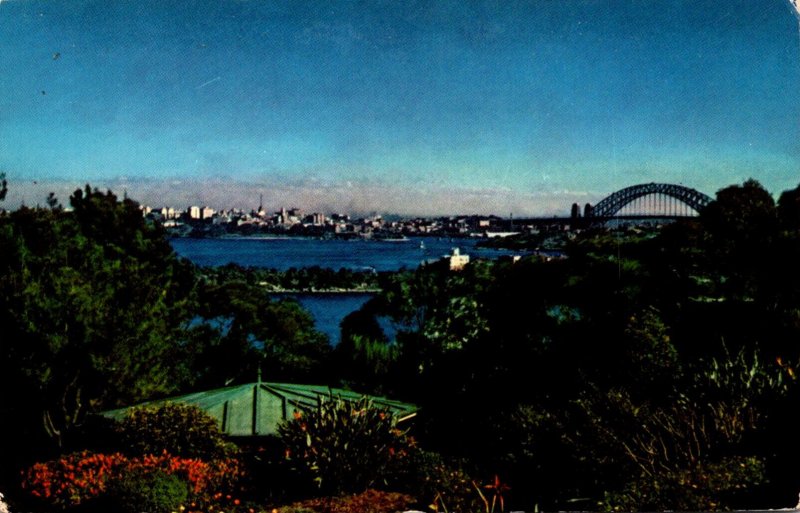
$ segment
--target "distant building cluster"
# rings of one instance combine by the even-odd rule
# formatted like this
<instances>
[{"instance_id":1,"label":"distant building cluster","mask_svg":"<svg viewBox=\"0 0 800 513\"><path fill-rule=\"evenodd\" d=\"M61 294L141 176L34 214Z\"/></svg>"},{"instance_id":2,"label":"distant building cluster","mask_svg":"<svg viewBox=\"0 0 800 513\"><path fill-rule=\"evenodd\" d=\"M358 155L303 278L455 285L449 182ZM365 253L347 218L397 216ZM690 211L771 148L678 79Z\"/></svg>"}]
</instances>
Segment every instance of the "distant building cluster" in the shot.
<instances>
[{"instance_id":1,"label":"distant building cluster","mask_svg":"<svg viewBox=\"0 0 800 513\"><path fill-rule=\"evenodd\" d=\"M204 236L216 236L226 234L288 233L300 235L387 239L400 239L407 236L486 237L503 237L522 233L536 233L541 227L519 223L515 226L513 221L496 216L481 216L477 215L428 218L420 217L405 219L385 219L379 215L355 218L343 213L326 214L319 212L304 213L300 208L282 208L270 213L261 205L256 209L246 212L238 209L216 210L207 206L191 206L184 210L168 207L154 208L143 206L142 211L147 218L160 222L175 235Z\"/></svg>"},{"instance_id":2,"label":"distant building cluster","mask_svg":"<svg viewBox=\"0 0 800 513\"><path fill-rule=\"evenodd\" d=\"M159 221L166 227L176 227L184 225L229 225L238 227L245 226L272 228L289 228L299 226L329 226L333 227L346 223L350 217L336 214L329 217L317 212L305 215L301 210L296 208L288 210L284 208L274 213L268 213L261 207L248 213L238 209L216 210L207 206L191 206L184 210L178 210L172 207L154 208L143 206L142 210L144 215L150 219Z\"/></svg>"}]
</instances>

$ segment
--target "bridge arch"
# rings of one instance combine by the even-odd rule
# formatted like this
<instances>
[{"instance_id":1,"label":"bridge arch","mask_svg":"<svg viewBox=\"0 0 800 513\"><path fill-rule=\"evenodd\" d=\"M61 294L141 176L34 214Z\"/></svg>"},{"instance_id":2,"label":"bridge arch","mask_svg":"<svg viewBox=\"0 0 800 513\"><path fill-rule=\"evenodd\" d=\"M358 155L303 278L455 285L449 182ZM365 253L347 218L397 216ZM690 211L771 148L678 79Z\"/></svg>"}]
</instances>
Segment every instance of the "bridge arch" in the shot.
<instances>
[{"instance_id":1,"label":"bridge arch","mask_svg":"<svg viewBox=\"0 0 800 513\"><path fill-rule=\"evenodd\" d=\"M712 201L711 197L694 189L680 185L660 183L647 183L626 187L608 196L591 208L591 217L598 218L612 218L624 207L639 198L652 194L659 194L673 198L683 203L692 209L698 212Z\"/></svg>"}]
</instances>

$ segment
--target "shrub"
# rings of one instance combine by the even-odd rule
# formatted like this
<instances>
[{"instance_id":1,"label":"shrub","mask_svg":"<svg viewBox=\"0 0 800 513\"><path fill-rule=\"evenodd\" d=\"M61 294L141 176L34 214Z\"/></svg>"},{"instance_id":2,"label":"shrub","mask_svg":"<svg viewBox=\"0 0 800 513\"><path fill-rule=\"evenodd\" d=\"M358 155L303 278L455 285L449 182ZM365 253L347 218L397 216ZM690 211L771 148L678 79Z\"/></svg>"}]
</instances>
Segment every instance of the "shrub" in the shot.
<instances>
[{"instance_id":1,"label":"shrub","mask_svg":"<svg viewBox=\"0 0 800 513\"><path fill-rule=\"evenodd\" d=\"M105 493L109 479L129 463L122 454L96 454L83 452L64 456L57 460L33 465L24 475L22 487L35 497L55 506L65 507L78 505Z\"/></svg>"},{"instance_id":2,"label":"shrub","mask_svg":"<svg viewBox=\"0 0 800 513\"><path fill-rule=\"evenodd\" d=\"M195 458L180 458L165 453L159 456L153 455L147 455L141 458L132 458L126 468L128 470L159 470L182 477L189 484L191 492L197 496L207 495L216 491L232 489L243 473L237 460L231 458L206 461Z\"/></svg>"},{"instance_id":3,"label":"shrub","mask_svg":"<svg viewBox=\"0 0 800 513\"><path fill-rule=\"evenodd\" d=\"M753 489L764 483L765 464L759 458L751 457L733 456L714 463L700 464L694 468L662 472L656 475L642 475L628 483L621 492L607 493L601 505L607 511L655 511L662 510L705 511L726 510L741 500L742 495L752 495Z\"/></svg>"},{"instance_id":4,"label":"shrub","mask_svg":"<svg viewBox=\"0 0 800 513\"><path fill-rule=\"evenodd\" d=\"M125 474L111 484L109 492L114 508L125 513L167 513L178 510L181 505L187 501L189 494L188 484L176 475L159 470L149 470L140 469Z\"/></svg>"},{"instance_id":5,"label":"shrub","mask_svg":"<svg viewBox=\"0 0 800 513\"><path fill-rule=\"evenodd\" d=\"M256 503L249 500L243 500L238 495L232 494L224 494L219 492L201 499L194 499L183 508L179 508L180 511L186 513L212 513L216 512L237 513L265 513L269 511L275 511L271 508L267 508L262 504Z\"/></svg>"},{"instance_id":6,"label":"shrub","mask_svg":"<svg viewBox=\"0 0 800 513\"><path fill-rule=\"evenodd\" d=\"M304 478L313 481L323 492L359 492L387 479L392 466L399 458L407 453L409 442L404 431L398 429L394 418L388 410L374 407L369 399L363 398L358 401L348 401L333 396L320 402L315 410L305 414L296 414L294 419L280 425L278 429L281 438L286 447L286 453L296 471Z\"/></svg>"},{"instance_id":7,"label":"shrub","mask_svg":"<svg viewBox=\"0 0 800 513\"><path fill-rule=\"evenodd\" d=\"M211 459L223 457L232 453L234 449L232 445L226 441L215 419L196 406L176 403L167 403L157 407L144 407L132 408L118 426L117 430L123 448L131 454L137 456L148 454L161 454L165 451L170 454L183 457Z\"/></svg>"},{"instance_id":8,"label":"shrub","mask_svg":"<svg viewBox=\"0 0 800 513\"><path fill-rule=\"evenodd\" d=\"M426 505L430 503L441 511L462 512L481 511L483 507L480 496L476 491L472 477L459 465L447 462L437 453L417 450L411 452L409 458L403 462L402 470L399 476L400 489L416 497Z\"/></svg>"},{"instance_id":9,"label":"shrub","mask_svg":"<svg viewBox=\"0 0 800 513\"><path fill-rule=\"evenodd\" d=\"M197 497L208 496L222 490L232 490L236 482L243 474L236 459L224 459L205 461L194 458L182 458L167 454L130 458L118 453L108 455L83 452L65 456L57 460L35 464L25 473L22 486L32 495L52 505L64 508L78 505L90 500L106 495L108 490L131 474L140 475L158 473L175 476L187 485L190 493Z\"/></svg>"},{"instance_id":10,"label":"shrub","mask_svg":"<svg viewBox=\"0 0 800 513\"><path fill-rule=\"evenodd\" d=\"M279 509L278 513L313 513L319 511L323 511L327 513L382 513L404 511L416 502L411 496L399 493L381 491L370 489L358 494L332 498L321 498L308 500Z\"/></svg>"}]
</instances>

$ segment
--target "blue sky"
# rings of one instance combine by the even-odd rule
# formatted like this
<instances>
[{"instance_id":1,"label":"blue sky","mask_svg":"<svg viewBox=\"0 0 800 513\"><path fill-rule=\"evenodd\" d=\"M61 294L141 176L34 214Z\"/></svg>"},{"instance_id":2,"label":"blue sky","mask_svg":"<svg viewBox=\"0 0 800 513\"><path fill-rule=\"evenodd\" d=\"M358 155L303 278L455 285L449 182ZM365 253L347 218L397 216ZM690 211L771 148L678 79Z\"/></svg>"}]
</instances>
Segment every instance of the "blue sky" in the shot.
<instances>
[{"instance_id":1,"label":"blue sky","mask_svg":"<svg viewBox=\"0 0 800 513\"><path fill-rule=\"evenodd\" d=\"M0 165L12 182L8 203L41 201L51 189L62 197L82 182L110 188L146 203L254 207L261 192L267 205L427 214L488 212L530 215L567 212L572 202L596 201L620 187L650 181L683 183L709 193L752 176L776 193L800 183L800 43L798 21L787 0L692 0L369 1L162 1L5 0L0 3L0 151Z\"/></svg>"}]
</instances>

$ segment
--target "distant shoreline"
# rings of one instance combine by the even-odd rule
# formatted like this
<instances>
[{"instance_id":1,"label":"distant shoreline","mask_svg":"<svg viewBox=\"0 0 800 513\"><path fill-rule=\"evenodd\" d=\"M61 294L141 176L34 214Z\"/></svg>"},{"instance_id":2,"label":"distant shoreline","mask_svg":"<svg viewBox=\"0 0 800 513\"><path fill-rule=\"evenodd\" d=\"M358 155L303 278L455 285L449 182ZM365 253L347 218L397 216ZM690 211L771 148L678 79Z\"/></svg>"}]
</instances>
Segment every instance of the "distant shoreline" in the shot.
<instances>
[{"instance_id":1,"label":"distant shoreline","mask_svg":"<svg viewBox=\"0 0 800 513\"><path fill-rule=\"evenodd\" d=\"M185 236L170 234L167 239L196 240L272 240L285 240L298 239L321 240L325 238L303 235L272 235L268 234L258 235L249 235L225 234L216 236L212 235L206 236Z\"/></svg>"},{"instance_id":2,"label":"distant shoreline","mask_svg":"<svg viewBox=\"0 0 800 513\"><path fill-rule=\"evenodd\" d=\"M434 239L451 240L476 239L482 239L482 236L468 235L450 235L418 234L408 235L404 238L361 237L349 235L343 236L339 235L333 236L319 236L303 234L265 234L243 235L232 233L227 233L219 235L213 235L197 236L168 233L167 239L198 240L291 240L297 239L314 240L349 241L360 241L386 243L405 243L412 242L416 239Z\"/></svg>"}]
</instances>

